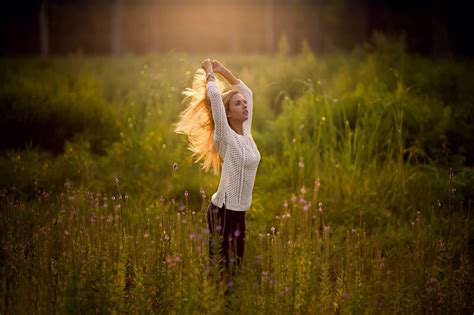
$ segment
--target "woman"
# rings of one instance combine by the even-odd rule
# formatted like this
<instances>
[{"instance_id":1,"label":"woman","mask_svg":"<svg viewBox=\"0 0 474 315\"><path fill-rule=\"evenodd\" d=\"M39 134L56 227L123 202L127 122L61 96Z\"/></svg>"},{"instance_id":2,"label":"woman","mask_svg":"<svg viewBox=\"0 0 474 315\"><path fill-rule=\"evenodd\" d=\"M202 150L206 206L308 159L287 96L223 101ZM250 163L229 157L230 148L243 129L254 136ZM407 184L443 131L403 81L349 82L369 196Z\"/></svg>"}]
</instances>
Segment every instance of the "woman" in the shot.
<instances>
[{"instance_id":1,"label":"woman","mask_svg":"<svg viewBox=\"0 0 474 315\"><path fill-rule=\"evenodd\" d=\"M241 80L236 78L233 73L217 60L205 59L194 77L193 88L182 93L192 100L189 105L183 112L177 125L176 132L187 134L190 143L189 147L197 161L203 160L203 169L208 170L212 167L217 175L222 167L218 189L212 196L207 214L208 226L211 236L209 242L209 253L212 261L216 256L214 252L216 248L212 236L219 235L220 245L222 251L218 258L228 272L230 264L240 267L243 258L245 242L245 213L250 208L254 183L258 165L261 157L251 134L251 127L253 107L253 97L252 92ZM231 90L221 94L223 84L216 78L215 73L222 75L231 86Z\"/></svg>"}]
</instances>

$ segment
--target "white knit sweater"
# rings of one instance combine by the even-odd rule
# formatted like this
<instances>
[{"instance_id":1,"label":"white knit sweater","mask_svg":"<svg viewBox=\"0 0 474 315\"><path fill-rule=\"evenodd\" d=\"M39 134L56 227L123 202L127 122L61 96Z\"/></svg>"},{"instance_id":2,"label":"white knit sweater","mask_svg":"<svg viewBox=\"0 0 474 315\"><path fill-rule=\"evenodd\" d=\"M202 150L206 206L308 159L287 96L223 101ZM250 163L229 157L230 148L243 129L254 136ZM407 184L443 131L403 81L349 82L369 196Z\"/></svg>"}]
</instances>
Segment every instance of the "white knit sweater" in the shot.
<instances>
[{"instance_id":1,"label":"white knit sweater","mask_svg":"<svg viewBox=\"0 0 474 315\"><path fill-rule=\"evenodd\" d=\"M232 89L240 91L247 101L248 118L243 124L243 135L240 135L231 128L228 123L222 97L216 82L210 81L206 83L207 92L211 102L213 119L215 128L214 135L214 142L223 160L220 180L217 192L214 193L211 200L214 205L221 207L225 204L227 209L239 211L245 211L249 209L251 204L253 188L258 165L261 157L256 145L251 135L251 127L253 112L253 95L251 90L239 79L239 83L235 85L231 85Z\"/></svg>"}]
</instances>

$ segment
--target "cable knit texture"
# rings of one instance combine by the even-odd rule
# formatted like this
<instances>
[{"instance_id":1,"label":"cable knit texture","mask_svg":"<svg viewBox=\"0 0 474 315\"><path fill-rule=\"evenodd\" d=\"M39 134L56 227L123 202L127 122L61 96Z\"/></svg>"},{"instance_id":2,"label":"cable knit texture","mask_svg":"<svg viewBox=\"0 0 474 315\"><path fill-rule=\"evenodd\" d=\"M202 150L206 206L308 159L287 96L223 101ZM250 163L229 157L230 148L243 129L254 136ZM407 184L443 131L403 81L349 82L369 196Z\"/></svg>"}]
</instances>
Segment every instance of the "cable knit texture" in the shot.
<instances>
[{"instance_id":1,"label":"cable knit texture","mask_svg":"<svg viewBox=\"0 0 474 315\"><path fill-rule=\"evenodd\" d=\"M247 101L248 118L243 124L243 135L240 135L233 130L228 123L224 105L219 89L215 81L210 81L206 83L207 92L211 102L213 119L215 127L214 134L214 142L223 160L220 180L217 192L214 193L211 200L214 205L222 207L224 203L227 209L238 211L245 211L249 209L251 204L253 187L258 166L261 156L251 135L251 127L253 112L253 98L252 91L239 79L238 84L231 85L232 89L240 92Z\"/></svg>"}]
</instances>

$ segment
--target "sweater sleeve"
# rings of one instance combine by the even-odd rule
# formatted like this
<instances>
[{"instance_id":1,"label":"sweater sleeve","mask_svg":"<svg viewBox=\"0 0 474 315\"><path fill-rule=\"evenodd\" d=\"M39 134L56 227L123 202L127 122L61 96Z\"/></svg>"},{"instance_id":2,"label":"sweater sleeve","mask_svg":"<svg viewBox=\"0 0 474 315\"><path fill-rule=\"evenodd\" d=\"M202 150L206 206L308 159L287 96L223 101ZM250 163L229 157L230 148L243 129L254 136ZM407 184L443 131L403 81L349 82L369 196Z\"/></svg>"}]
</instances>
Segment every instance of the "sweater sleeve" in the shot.
<instances>
[{"instance_id":1,"label":"sweater sleeve","mask_svg":"<svg viewBox=\"0 0 474 315\"><path fill-rule=\"evenodd\" d=\"M211 105L212 115L214 122L214 137L215 141L219 142L222 140L226 140L229 134L230 127L228 123L224 105L222 99L219 89L215 81L210 81L206 83L207 93L210 99Z\"/></svg>"},{"instance_id":2,"label":"sweater sleeve","mask_svg":"<svg viewBox=\"0 0 474 315\"><path fill-rule=\"evenodd\" d=\"M249 87L245 84L242 80L238 79L238 83L234 85L231 85L231 88L238 91L243 94L243 95L247 102L247 108L249 113L248 118L243 124L243 127L247 133L248 134L252 133L251 132L251 127L253 115L253 94Z\"/></svg>"}]
</instances>

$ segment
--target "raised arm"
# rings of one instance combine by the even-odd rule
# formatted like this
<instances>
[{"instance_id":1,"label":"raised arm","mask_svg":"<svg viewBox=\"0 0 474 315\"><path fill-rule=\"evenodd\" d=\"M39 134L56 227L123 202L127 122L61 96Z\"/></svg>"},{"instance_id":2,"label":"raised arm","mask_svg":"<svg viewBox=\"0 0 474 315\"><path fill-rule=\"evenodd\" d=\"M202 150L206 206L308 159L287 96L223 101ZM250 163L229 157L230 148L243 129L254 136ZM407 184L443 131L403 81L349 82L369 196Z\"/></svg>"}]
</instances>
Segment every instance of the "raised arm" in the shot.
<instances>
[{"instance_id":1,"label":"raised arm","mask_svg":"<svg viewBox=\"0 0 474 315\"><path fill-rule=\"evenodd\" d=\"M206 85L207 94L210 100L211 104L212 115L214 123L214 128L215 140L218 142L225 140L229 133L230 127L227 120L225 109L219 89L215 80L212 76L208 78ZM202 68L208 73L212 73L212 65L209 59L206 59L202 64Z\"/></svg>"},{"instance_id":2,"label":"raised arm","mask_svg":"<svg viewBox=\"0 0 474 315\"><path fill-rule=\"evenodd\" d=\"M253 94L249 87L239 79L235 77L235 75L226 67L222 63L217 60L212 60L212 67L214 72L220 74L228 81L231 86L233 90L236 90L243 94L244 97L247 101L247 107L249 114L248 118L243 124L244 129L245 129L249 135L251 132L251 127L253 115Z\"/></svg>"}]
</instances>

